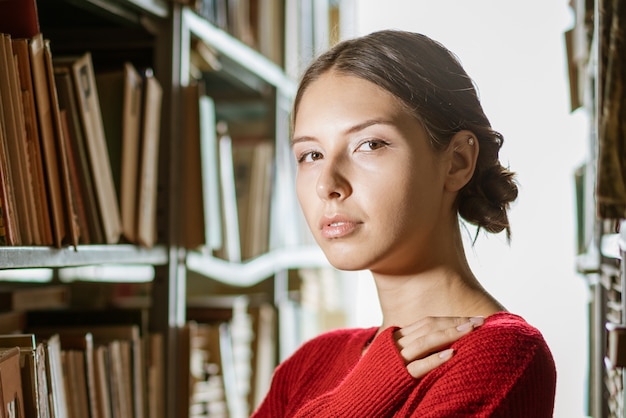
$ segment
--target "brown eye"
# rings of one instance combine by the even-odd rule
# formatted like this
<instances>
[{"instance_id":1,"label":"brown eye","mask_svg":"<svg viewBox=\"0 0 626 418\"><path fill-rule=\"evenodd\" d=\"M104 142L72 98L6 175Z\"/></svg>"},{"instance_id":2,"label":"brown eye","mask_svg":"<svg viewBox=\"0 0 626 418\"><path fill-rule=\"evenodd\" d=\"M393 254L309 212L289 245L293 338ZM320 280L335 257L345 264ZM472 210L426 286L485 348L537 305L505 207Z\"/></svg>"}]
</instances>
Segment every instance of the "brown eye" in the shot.
<instances>
[{"instance_id":1,"label":"brown eye","mask_svg":"<svg viewBox=\"0 0 626 418\"><path fill-rule=\"evenodd\" d=\"M369 140L371 141L366 141L361 144L358 148L357 150L364 151L374 151L382 148L386 146L387 144L386 142L378 140Z\"/></svg>"},{"instance_id":2,"label":"brown eye","mask_svg":"<svg viewBox=\"0 0 626 418\"><path fill-rule=\"evenodd\" d=\"M311 151L303 153L302 153L298 159L298 163L310 162L319 160L323 158L323 154L319 152L315 151Z\"/></svg>"}]
</instances>

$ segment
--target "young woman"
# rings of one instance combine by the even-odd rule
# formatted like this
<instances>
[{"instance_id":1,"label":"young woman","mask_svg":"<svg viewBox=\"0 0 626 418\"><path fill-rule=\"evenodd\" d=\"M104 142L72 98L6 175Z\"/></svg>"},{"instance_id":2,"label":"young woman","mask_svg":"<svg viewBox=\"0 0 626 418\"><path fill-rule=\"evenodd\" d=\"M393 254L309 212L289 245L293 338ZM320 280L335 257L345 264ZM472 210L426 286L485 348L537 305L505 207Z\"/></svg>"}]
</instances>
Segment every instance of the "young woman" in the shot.
<instances>
[{"instance_id":1,"label":"young woman","mask_svg":"<svg viewBox=\"0 0 626 418\"><path fill-rule=\"evenodd\" d=\"M293 151L298 163L297 194L310 230L333 266L346 270L370 269L375 280L384 321L378 328L331 331L308 342L276 369L270 392L253 417L536 417L552 417L556 377L554 361L541 333L518 316L510 313L481 287L465 259L458 217L491 233L510 233L507 206L518 196L513 174L501 165L497 156L504 138L492 129L478 99L473 83L449 50L424 35L399 31L383 31L343 42L318 58L307 70L299 86L293 112Z\"/></svg>"}]
</instances>

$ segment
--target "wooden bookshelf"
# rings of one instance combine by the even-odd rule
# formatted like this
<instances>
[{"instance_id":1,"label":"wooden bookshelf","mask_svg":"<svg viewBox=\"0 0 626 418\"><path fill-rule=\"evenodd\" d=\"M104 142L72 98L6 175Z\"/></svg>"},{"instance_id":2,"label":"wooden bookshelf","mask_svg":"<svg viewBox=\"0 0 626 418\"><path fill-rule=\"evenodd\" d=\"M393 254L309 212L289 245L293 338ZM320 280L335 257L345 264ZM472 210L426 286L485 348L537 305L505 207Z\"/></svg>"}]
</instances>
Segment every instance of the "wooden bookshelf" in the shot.
<instances>
[{"instance_id":1,"label":"wooden bookshelf","mask_svg":"<svg viewBox=\"0 0 626 418\"><path fill-rule=\"evenodd\" d=\"M135 278L121 276L120 270L149 266L149 298L146 331L159 336L151 340L161 348L151 359L164 364L153 400L162 402L162 417L182 417L189 408L189 401L179 387L190 371L178 359L189 354L184 335L188 332L186 284L188 272L242 291L263 292L265 316L282 301L289 299L291 272L304 268L328 267L327 261L308 236L292 191L294 166L289 143L289 115L297 84L281 67L282 43L271 45L277 38L263 40L263 45L236 38L241 29L226 30L200 16L192 3L161 0L60 0L38 3L40 31L49 42L52 58L90 54L96 72L120 67L121 63L130 62L141 68L151 68L163 88L158 165L156 208L157 224L155 245L151 247L130 243L122 236L117 244L96 243L68 245L66 240L60 247L20 245L0 247L1 284L20 285L29 282L28 273L33 272L31 285L53 285L73 283L75 279L100 286L133 285ZM180 225L186 213L182 206L185 159L180 144L185 141L183 99L182 91L196 82L206 85L204 92L214 104L216 121L227 124L234 145L265 142L271 145L269 177L272 186L258 196L266 196L263 224L268 228L264 231L256 231L262 242L253 256L236 261L227 260L223 253L202 247L186 248ZM214 55L216 68L199 70L192 67L198 41ZM270 19L284 19L284 11L274 10ZM280 346L281 337L277 330L271 345ZM270 58L259 51L276 48ZM216 300L229 300L227 295L215 294ZM64 278L67 271L72 271L71 281ZM13 318L13 324L23 323L23 319ZM231 309L243 309L238 301ZM273 353L265 351L271 364ZM80 275L89 270L89 277ZM274 335L269 328L264 332Z\"/></svg>"},{"instance_id":2,"label":"wooden bookshelf","mask_svg":"<svg viewBox=\"0 0 626 418\"><path fill-rule=\"evenodd\" d=\"M622 66L626 56L621 36L613 37L615 29L624 27L626 18L623 3L614 1L576 1L571 4L574 14L574 25L565 35L572 111L579 108L587 114L591 123L589 135L589 152L585 162L576 173L578 254L575 267L584 278L589 289L589 346L586 402L588 415L595 417L623 417L626 412L626 379L624 355L626 351L624 327L626 321L626 215L618 203L623 201L609 195L621 186L619 176L606 176L606 168L617 162L623 169L624 160L617 149L611 149L611 138L616 138L609 126L619 126L621 122L616 106L623 106L624 96L616 97L613 93L625 83Z\"/></svg>"}]
</instances>

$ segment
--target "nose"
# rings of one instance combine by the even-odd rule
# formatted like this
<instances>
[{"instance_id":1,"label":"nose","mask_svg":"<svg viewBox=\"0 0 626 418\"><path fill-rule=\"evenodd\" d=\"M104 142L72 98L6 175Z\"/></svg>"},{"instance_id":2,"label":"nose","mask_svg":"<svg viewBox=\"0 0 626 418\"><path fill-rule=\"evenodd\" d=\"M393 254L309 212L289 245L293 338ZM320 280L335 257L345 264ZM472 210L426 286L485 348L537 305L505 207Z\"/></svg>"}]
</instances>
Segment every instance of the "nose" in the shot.
<instances>
[{"instance_id":1,"label":"nose","mask_svg":"<svg viewBox=\"0 0 626 418\"><path fill-rule=\"evenodd\" d=\"M327 160L326 163L320 172L317 182L316 189L318 195L322 200L337 199L346 199L351 193L351 188L347 173L347 169L337 160Z\"/></svg>"}]
</instances>

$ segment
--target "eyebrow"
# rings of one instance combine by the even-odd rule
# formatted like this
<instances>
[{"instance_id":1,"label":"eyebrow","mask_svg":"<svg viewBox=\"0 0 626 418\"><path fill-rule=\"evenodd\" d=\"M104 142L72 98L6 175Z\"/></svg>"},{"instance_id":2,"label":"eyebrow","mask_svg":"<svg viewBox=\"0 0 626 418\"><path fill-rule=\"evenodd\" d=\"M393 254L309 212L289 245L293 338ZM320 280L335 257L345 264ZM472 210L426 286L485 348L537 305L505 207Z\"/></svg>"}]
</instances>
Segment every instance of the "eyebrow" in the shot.
<instances>
[{"instance_id":1,"label":"eyebrow","mask_svg":"<svg viewBox=\"0 0 626 418\"><path fill-rule=\"evenodd\" d=\"M363 130L371 126L376 125L393 125L393 121L384 119L368 119L349 128L345 130L345 134L352 134ZM306 136L301 136L292 138L291 143L291 147L298 143L309 141L314 139L313 137L304 135Z\"/></svg>"}]
</instances>

